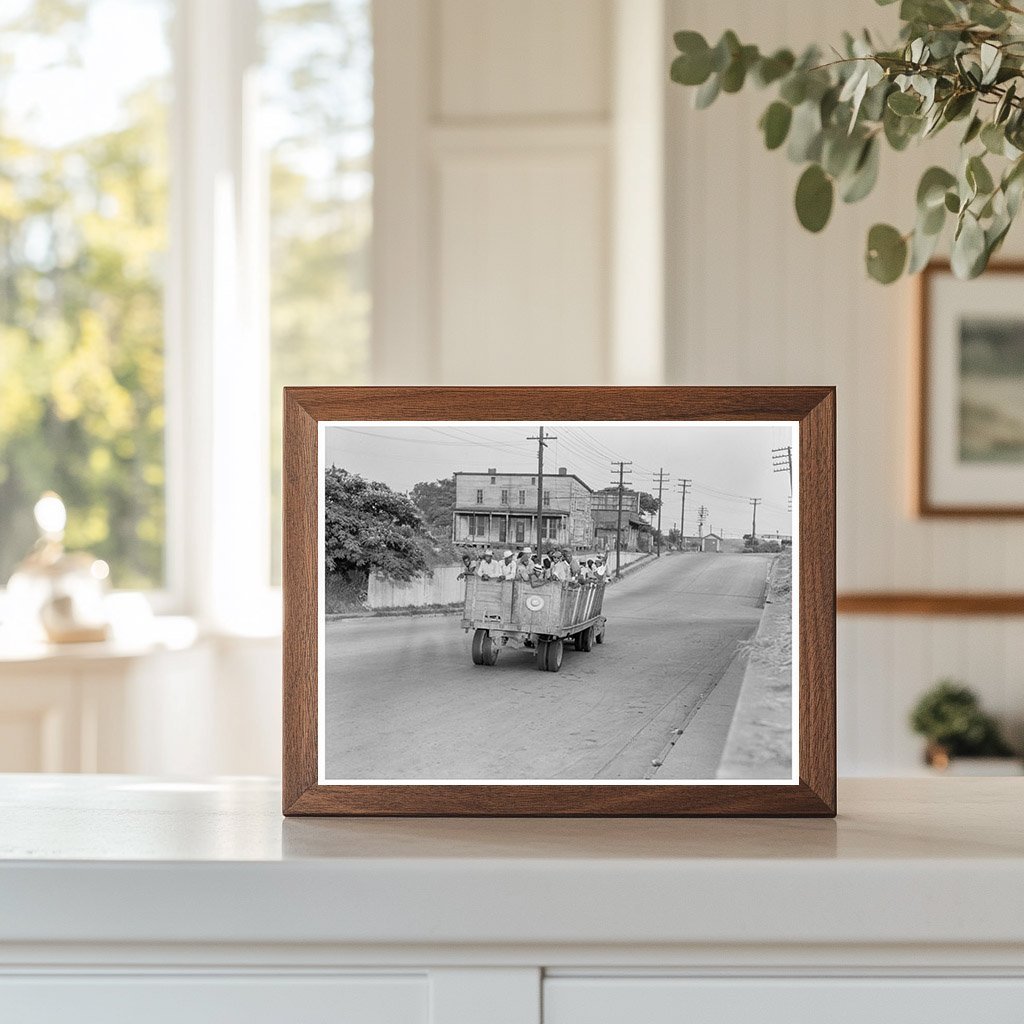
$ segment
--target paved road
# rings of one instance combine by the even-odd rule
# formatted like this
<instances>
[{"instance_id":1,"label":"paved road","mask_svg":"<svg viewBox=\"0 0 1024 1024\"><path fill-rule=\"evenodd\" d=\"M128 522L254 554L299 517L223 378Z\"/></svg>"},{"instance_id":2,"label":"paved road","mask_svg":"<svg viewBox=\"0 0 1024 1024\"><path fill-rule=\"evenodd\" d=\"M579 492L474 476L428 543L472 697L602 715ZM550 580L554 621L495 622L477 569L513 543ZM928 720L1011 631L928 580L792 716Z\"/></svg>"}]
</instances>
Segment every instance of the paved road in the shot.
<instances>
[{"instance_id":1,"label":"paved road","mask_svg":"<svg viewBox=\"0 0 1024 1024\"><path fill-rule=\"evenodd\" d=\"M669 554L607 588L603 610L608 619L606 642L587 654L567 649L560 673L537 671L532 650L503 651L495 667L472 665L469 640L456 615L336 620L326 623L326 765L329 778L446 779L642 779L678 728L684 729L690 717L734 660L738 642L751 637L759 624L767 558L756 554Z\"/></svg>"}]
</instances>

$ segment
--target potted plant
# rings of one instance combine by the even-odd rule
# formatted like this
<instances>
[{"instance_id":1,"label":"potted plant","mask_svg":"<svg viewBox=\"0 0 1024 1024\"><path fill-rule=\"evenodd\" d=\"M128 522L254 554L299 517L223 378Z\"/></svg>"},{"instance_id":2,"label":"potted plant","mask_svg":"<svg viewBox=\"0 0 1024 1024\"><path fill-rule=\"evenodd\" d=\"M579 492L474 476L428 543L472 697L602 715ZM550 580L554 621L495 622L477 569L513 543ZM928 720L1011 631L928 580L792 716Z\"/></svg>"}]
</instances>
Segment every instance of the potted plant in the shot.
<instances>
[{"instance_id":1,"label":"potted plant","mask_svg":"<svg viewBox=\"0 0 1024 1024\"><path fill-rule=\"evenodd\" d=\"M951 680L943 680L922 696L909 717L914 732L926 737L925 761L932 767L943 771L949 769L954 758L1012 758L1014 754L993 717L982 710L976 694L969 688Z\"/></svg>"},{"instance_id":2,"label":"potted plant","mask_svg":"<svg viewBox=\"0 0 1024 1024\"><path fill-rule=\"evenodd\" d=\"M734 93L751 83L776 93L758 123L767 149L785 148L789 160L806 166L796 186L795 205L799 221L808 231L819 232L829 220L836 196L848 204L862 200L873 189L879 176L881 150L885 144L898 152L955 124L962 132L957 163L949 167L933 166L923 174L917 191L913 224L907 231L887 224L874 224L867 236L866 265L869 274L884 285L923 268L934 253L945 226L952 220L951 268L962 279L982 274L992 254L999 249L1024 199L1024 4L1019 0L903 0L897 9L900 23L897 43L879 46L866 31L856 37L848 32L827 51L813 46L799 56L786 48L765 54L727 30L714 46L696 31L676 32L677 55L670 72L675 82L695 88L695 106L705 109L721 94ZM896 0L875 0L883 7Z\"/></svg>"}]
</instances>

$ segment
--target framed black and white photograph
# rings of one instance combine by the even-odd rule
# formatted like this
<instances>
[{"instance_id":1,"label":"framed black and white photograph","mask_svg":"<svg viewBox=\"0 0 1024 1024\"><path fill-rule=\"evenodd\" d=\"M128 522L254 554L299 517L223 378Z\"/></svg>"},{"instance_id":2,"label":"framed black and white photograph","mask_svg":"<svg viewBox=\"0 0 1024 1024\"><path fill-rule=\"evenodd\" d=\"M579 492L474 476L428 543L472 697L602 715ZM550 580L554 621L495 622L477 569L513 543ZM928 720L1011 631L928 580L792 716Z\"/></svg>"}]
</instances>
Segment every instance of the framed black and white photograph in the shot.
<instances>
[{"instance_id":1,"label":"framed black and white photograph","mask_svg":"<svg viewBox=\"0 0 1024 1024\"><path fill-rule=\"evenodd\" d=\"M1024 311L1019 300L1024 279L1024 265L1009 263L991 265L983 278L959 281L946 264L936 263L925 269L920 281L917 511L923 516L1024 516Z\"/></svg>"},{"instance_id":2,"label":"framed black and white photograph","mask_svg":"<svg viewBox=\"0 0 1024 1024\"><path fill-rule=\"evenodd\" d=\"M834 778L833 532L831 425L801 423L832 412L829 389L288 389L286 401L286 512L285 812L376 814L832 813L828 778ZM829 641L804 664L808 635L817 629ZM829 486L808 491L804 482L817 475Z\"/></svg>"}]
</instances>

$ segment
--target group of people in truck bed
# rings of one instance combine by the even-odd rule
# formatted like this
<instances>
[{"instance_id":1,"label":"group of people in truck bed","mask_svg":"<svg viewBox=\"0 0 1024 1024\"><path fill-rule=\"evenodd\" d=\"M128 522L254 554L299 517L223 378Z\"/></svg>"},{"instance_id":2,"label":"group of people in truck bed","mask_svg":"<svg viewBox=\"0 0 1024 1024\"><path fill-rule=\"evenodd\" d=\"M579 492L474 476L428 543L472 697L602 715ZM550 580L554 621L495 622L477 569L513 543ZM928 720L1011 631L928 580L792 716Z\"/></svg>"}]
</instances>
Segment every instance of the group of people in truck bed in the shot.
<instances>
[{"instance_id":1,"label":"group of people in truck bed","mask_svg":"<svg viewBox=\"0 0 1024 1024\"><path fill-rule=\"evenodd\" d=\"M463 570L459 575L459 579L471 576L499 581L521 581L535 584L549 580L581 583L601 580L607 575L606 556L599 554L579 560L571 551L555 548L543 554L536 554L529 545L515 551L507 548L499 560L492 549L486 549L480 558L468 553L463 555Z\"/></svg>"}]
</instances>

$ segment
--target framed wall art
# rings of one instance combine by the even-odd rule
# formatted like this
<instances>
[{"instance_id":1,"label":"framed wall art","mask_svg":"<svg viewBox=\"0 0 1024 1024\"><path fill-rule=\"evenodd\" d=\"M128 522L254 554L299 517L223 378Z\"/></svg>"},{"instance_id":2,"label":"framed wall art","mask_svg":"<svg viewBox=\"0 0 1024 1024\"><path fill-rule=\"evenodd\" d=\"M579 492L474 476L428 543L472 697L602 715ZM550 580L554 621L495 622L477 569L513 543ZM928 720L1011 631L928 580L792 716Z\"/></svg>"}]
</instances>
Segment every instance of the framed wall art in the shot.
<instances>
[{"instance_id":1,"label":"framed wall art","mask_svg":"<svg viewBox=\"0 0 1024 1024\"><path fill-rule=\"evenodd\" d=\"M1024 307L1020 301L1024 282L1024 263L992 263L982 277L968 281L957 280L946 263L933 263L922 273L919 286L918 387L916 509L920 516L1024 516Z\"/></svg>"},{"instance_id":2,"label":"framed wall art","mask_svg":"<svg viewBox=\"0 0 1024 1024\"><path fill-rule=\"evenodd\" d=\"M284 406L284 813L289 815L636 816L727 815L832 816L835 812L835 397L833 388L323 388L286 388Z\"/></svg>"}]
</instances>

